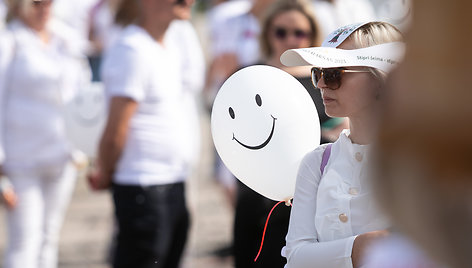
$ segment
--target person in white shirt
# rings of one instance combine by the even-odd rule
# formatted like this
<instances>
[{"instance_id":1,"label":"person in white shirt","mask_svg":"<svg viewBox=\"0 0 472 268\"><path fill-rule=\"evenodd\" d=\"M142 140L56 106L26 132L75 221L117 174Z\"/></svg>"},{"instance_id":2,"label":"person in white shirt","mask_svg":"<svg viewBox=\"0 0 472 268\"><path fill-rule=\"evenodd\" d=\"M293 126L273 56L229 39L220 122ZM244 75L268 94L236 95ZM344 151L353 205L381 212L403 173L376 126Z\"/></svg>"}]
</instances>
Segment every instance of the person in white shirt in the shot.
<instances>
[{"instance_id":1,"label":"person in white shirt","mask_svg":"<svg viewBox=\"0 0 472 268\"><path fill-rule=\"evenodd\" d=\"M196 81L184 79L186 75L194 75L194 71L183 67L185 60L192 53L182 52L181 36L170 30L183 25L173 25L174 21L180 19L189 20L192 0L175 1L161 0L124 0L120 8L134 6L134 12L128 14L136 17L117 18L119 22L126 21L124 28L116 41L106 53L102 71L102 75L109 101L109 116L100 144L96 171L89 176L90 185L95 189L107 189L112 187L116 218L118 225L117 244L112 267L154 267L177 268L186 242L189 223L189 218L185 197L185 181L190 171L193 139L189 138L189 124L193 123L188 114L189 93L185 91Z\"/></svg>"},{"instance_id":2,"label":"person in white shirt","mask_svg":"<svg viewBox=\"0 0 472 268\"><path fill-rule=\"evenodd\" d=\"M219 26L214 26L210 38L210 52L211 60L207 77L206 88L211 102L222 84L230 75L240 68L257 63L260 59L260 52L259 41L260 27L259 22L265 11L275 0L255 0L248 11L237 15L229 17L219 22Z\"/></svg>"},{"instance_id":3,"label":"person in white shirt","mask_svg":"<svg viewBox=\"0 0 472 268\"><path fill-rule=\"evenodd\" d=\"M75 49L73 44L48 24L51 12L52 1L17 0L9 2L9 16L11 20L0 36L0 100L2 104L0 111L0 167L3 171L0 175L8 177L17 196L17 202L11 206L7 214L8 242L3 267L9 268L22 267L57 267L57 260L59 234L65 212L75 184L76 169L71 160L72 149L66 136L63 110L66 99L79 86L74 76L78 73L80 53Z\"/></svg>"},{"instance_id":4,"label":"person in white shirt","mask_svg":"<svg viewBox=\"0 0 472 268\"><path fill-rule=\"evenodd\" d=\"M90 43L88 40L90 24L90 17L92 9L100 0L82 0L78 1L62 0L54 0L53 18L58 21L66 27L70 33L69 34L74 37L77 44L82 50L83 53L89 54L92 48Z\"/></svg>"},{"instance_id":5,"label":"person in white shirt","mask_svg":"<svg viewBox=\"0 0 472 268\"><path fill-rule=\"evenodd\" d=\"M388 222L377 209L367 179L369 156L369 145L373 140L378 122L378 116L382 102L382 87L387 72L400 60L402 47L400 42L402 35L394 26L380 21L342 27L328 36L321 47L291 50L286 51L281 57L282 63L288 66L305 65L313 65L312 72L313 85L321 91L326 114L333 117L348 117L350 128L343 131L336 142L321 146L307 154L300 165L286 242L286 246L282 250L282 255L287 258L286 268L303 268L324 267L328 268L360 267L360 257L369 243L387 234Z\"/></svg>"}]
</instances>

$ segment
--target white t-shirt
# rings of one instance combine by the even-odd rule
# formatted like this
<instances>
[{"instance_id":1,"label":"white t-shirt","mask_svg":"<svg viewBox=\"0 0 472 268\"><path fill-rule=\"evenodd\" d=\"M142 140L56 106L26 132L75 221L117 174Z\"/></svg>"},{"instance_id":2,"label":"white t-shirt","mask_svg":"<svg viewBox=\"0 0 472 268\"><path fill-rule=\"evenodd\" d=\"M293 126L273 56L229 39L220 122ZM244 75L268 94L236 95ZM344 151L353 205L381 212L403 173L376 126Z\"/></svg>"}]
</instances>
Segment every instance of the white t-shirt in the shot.
<instances>
[{"instance_id":1,"label":"white t-shirt","mask_svg":"<svg viewBox=\"0 0 472 268\"><path fill-rule=\"evenodd\" d=\"M103 2L97 7L95 7L91 13L92 18L91 19L94 27L95 35L98 40L103 46L103 51L110 47L117 38L122 28L114 23L114 18L115 14L110 8L107 2Z\"/></svg>"},{"instance_id":2,"label":"white t-shirt","mask_svg":"<svg viewBox=\"0 0 472 268\"><path fill-rule=\"evenodd\" d=\"M186 158L188 143L186 130L188 122L186 109L182 101L185 97L182 81L181 55L174 38L165 37L164 45L159 44L143 29L136 25L131 25L123 29L121 35L106 54L103 69L103 78L105 85L106 93L110 99L115 96L129 97L139 103L136 113L132 116L129 126L127 140L115 173L114 182L118 184L147 186L180 182L188 175L189 162Z\"/></svg>"},{"instance_id":3,"label":"white t-shirt","mask_svg":"<svg viewBox=\"0 0 472 268\"><path fill-rule=\"evenodd\" d=\"M320 164L326 145L321 146L306 155L300 166L296 186L288 233L286 239L286 245L282 250L282 255L288 259L286 268L311 268L318 267L341 268L352 267L351 253L355 236L370 231L386 229L389 225L384 216L379 213L372 195L367 178L369 146L353 144L349 138L349 130L344 130L337 141L332 146L331 155L321 178Z\"/></svg>"},{"instance_id":4,"label":"white t-shirt","mask_svg":"<svg viewBox=\"0 0 472 268\"><path fill-rule=\"evenodd\" d=\"M219 27L212 39L212 48L213 58L224 53L235 53L241 66L245 66L253 64L260 60L260 54L259 37L261 29L258 21L256 17L250 13L245 13L238 16L232 17L226 21L221 23L221 27Z\"/></svg>"},{"instance_id":5,"label":"white t-shirt","mask_svg":"<svg viewBox=\"0 0 472 268\"><path fill-rule=\"evenodd\" d=\"M204 85L205 71L205 63L202 49L196 31L190 22L185 20L174 20L168 29L167 38L173 40L172 43L177 45L179 50L180 60L181 78L184 95L182 101L188 123L184 125L187 129L183 132L187 135L186 157L187 161L194 167L198 164L200 152L200 125L198 107L197 102Z\"/></svg>"},{"instance_id":6,"label":"white t-shirt","mask_svg":"<svg viewBox=\"0 0 472 268\"><path fill-rule=\"evenodd\" d=\"M13 21L0 36L0 100L3 104L0 113L2 137L0 139L0 163L4 161L4 167L7 171L15 169L35 168L46 165L53 165L65 161L69 158L70 147L66 137L63 116L64 98L71 95L70 91L78 88L73 88L77 81L75 75L80 67L78 59L79 55L68 42L52 30L50 43L45 45L36 33L19 21Z\"/></svg>"},{"instance_id":7,"label":"white t-shirt","mask_svg":"<svg viewBox=\"0 0 472 268\"><path fill-rule=\"evenodd\" d=\"M77 1L65 0L55 0L53 12L54 18L60 21L69 27L70 34L76 36L77 40L75 40L86 53L90 50L90 46L88 38L89 36L89 28L91 12L92 8L101 0L81 0Z\"/></svg>"},{"instance_id":8,"label":"white t-shirt","mask_svg":"<svg viewBox=\"0 0 472 268\"><path fill-rule=\"evenodd\" d=\"M372 21L376 19L375 11L371 3L367 0L337 0L332 3L320 0L314 0L313 2L314 10L317 21L321 28L323 39L331 32L343 26L355 23Z\"/></svg>"},{"instance_id":9,"label":"white t-shirt","mask_svg":"<svg viewBox=\"0 0 472 268\"><path fill-rule=\"evenodd\" d=\"M226 22L232 18L248 13L251 7L251 2L247 0L232 0L220 3L210 9L207 13L207 19L206 26L204 30L208 30L209 42L208 51L211 55L215 56L219 53L217 50L215 53L215 47L218 51L219 43L225 42L219 38L223 38L227 30L226 26Z\"/></svg>"}]
</instances>

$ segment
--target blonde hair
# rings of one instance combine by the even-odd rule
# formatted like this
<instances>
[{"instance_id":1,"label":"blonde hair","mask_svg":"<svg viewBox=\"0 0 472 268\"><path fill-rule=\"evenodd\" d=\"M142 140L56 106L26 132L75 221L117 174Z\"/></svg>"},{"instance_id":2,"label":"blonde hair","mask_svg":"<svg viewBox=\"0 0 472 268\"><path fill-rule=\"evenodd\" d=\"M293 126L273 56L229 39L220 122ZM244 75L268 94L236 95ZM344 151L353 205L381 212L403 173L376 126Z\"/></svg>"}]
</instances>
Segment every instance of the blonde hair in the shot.
<instances>
[{"instance_id":1,"label":"blonde hair","mask_svg":"<svg viewBox=\"0 0 472 268\"><path fill-rule=\"evenodd\" d=\"M314 46L319 45L319 35L320 31L310 6L306 1L302 0L278 0L273 4L272 4L265 14L261 24L262 25L262 29L260 37L261 49L263 56L268 57L272 56L273 50L269 40L269 34L271 29L272 23L275 17L282 13L290 11L297 11L304 15L308 20L310 25L311 31L310 42L310 46Z\"/></svg>"},{"instance_id":2,"label":"blonde hair","mask_svg":"<svg viewBox=\"0 0 472 268\"><path fill-rule=\"evenodd\" d=\"M352 41L356 49L368 47L391 42L398 42L403 41L403 36L401 32L394 26L386 22L370 22L355 30L347 39ZM384 72L374 68L368 68L373 75L379 79L384 83L388 75Z\"/></svg>"}]
</instances>

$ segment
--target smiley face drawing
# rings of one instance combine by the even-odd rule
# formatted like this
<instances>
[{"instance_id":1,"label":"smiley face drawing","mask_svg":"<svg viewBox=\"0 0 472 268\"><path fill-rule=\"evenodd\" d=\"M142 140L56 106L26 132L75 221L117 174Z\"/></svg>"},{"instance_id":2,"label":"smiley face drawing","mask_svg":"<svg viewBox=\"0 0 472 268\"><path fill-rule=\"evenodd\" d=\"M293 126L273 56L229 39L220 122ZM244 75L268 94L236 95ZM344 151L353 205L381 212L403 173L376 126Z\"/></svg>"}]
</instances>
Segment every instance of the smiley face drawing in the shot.
<instances>
[{"instance_id":1,"label":"smiley face drawing","mask_svg":"<svg viewBox=\"0 0 472 268\"><path fill-rule=\"evenodd\" d=\"M95 157L99 139L105 124L107 114L106 111L106 106L104 88L103 83L93 83L81 89L69 102L65 103L65 110L64 112L67 136L75 148L79 149L90 157Z\"/></svg>"},{"instance_id":2,"label":"smiley face drawing","mask_svg":"<svg viewBox=\"0 0 472 268\"><path fill-rule=\"evenodd\" d=\"M319 121L315 105L304 87L294 77L279 69L268 66L257 65L245 68L235 73L223 84L214 101L211 117L211 127L213 140L217 151L223 161L230 171L242 182L257 192L273 200L287 200L293 197L298 166L305 154L319 146L320 134Z\"/></svg>"},{"instance_id":3,"label":"smiley face drawing","mask_svg":"<svg viewBox=\"0 0 472 268\"><path fill-rule=\"evenodd\" d=\"M246 148L252 150L258 150L264 148L270 141L273 135L275 127L275 123L276 119L275 117L271 115L272 119L273 119L272 128L270 133L268 137L262 144L255 146L250 146L243 143L237 139L233 132L233 140L234 140L241 145ZM262 106L262 100L259 94L256 94L255 98L258 106ZM229 111L229 115L230 113L231 118L235 119L235 115L234 111L230 106Z\"/></svg>"}]
</instances>

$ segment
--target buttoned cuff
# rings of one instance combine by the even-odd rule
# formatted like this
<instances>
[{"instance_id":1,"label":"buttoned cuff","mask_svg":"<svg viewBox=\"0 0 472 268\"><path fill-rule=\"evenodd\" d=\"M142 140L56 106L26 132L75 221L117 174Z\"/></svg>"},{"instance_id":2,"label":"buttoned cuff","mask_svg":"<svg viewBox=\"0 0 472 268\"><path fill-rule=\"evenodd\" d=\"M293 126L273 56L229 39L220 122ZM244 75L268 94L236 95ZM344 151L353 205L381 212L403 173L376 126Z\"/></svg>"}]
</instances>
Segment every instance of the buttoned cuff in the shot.
<instances>
[{"instance_id":1,"label":"buttoned cuff","mask_svg":"<svg viewBox=\"0 0 472 268\"><path fill-rule=\"evenodd\" d=\"M345 257L349 259L350 263L350 268L354 267L353 266L352 263L352 251L354 242L357 236L356 234L355 236L348 237L345 246Z\"/></svg>"}]
</instances>

